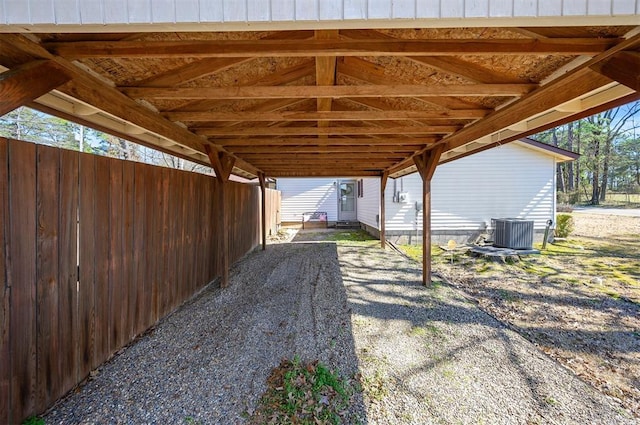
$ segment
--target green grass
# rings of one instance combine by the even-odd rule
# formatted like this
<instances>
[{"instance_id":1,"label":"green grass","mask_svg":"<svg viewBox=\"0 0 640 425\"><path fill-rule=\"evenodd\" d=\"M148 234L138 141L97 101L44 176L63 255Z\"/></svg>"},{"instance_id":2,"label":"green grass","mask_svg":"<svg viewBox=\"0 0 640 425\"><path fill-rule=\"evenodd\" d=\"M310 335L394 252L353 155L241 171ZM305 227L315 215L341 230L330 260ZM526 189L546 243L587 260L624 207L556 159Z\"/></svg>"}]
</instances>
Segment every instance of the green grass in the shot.
<instances>
[{"instance_id":1,"label":"green grass","mask_svg":"<svg viewBox=\"0 0 640 425\"><path fill-rule=\"evenodd\" d=\"M261 399L260 407L251 418L250 423L256 424L265 423L292 423L304 425L327 424L337 424L344 423L344 414L348 407L352 395L359 390L359 386L347 380L343 379L320 362L303 363L297 356L292 360L283 360L279 366L274 370L268 380L268 389Z\"/></svg>"},{"instance_id":2,"label":"green grass","mask_svg":"<svg viewBox=\"0 0 640 425\"><path fill-rule=\"evenodd\" d=\"M640 265L640 239L633 235L624 235L605 239L581 237L546 245L546 250L541 250L541 243L533 246L542 251L540 256L523 256L522 261L511 264L503 264L480 258L462 257L456 263L484 278L498 276L502 273L511 271L535 278L542 282L551 280L557 283L572 285L582 284L591 287L594 292L605 294L614 298L623 298L640 303ZM437 246L432 246L433 263L436 268L440 265L445 266L450 262L447 254ZM406 254L417 261L422 261L422 245L402 245L398 247ZM504 301L517 301L505 293ZM593 284L592 279L602 279L602 284Z\"/></svg>"},{"instance_id":3,"label":"green grass","mask_svg":"<svg viewBox=\"0 0 640 425\"><path fill-rule=\"evenodd\" d=\"M338 242L338 243L351 242L371 244L379 243L379 240L375 238L363 230L345 230L341 231L338 231L327 234L324 240Z\"/></svg>"}]
</instances>

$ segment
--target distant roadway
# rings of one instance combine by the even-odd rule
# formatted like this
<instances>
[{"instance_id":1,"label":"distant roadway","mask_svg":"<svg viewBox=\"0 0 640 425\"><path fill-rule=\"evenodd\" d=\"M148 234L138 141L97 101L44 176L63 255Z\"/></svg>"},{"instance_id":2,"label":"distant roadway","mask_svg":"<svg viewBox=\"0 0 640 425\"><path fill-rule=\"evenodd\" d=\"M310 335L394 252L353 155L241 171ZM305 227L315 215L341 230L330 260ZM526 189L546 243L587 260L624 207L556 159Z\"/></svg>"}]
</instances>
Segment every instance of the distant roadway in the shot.
<instances>
[{"instance_id":1,"label":"distant roadway","mask_svg":"<svg viewBox=\"0 0 640 425\"><path fill-rule=\"evenodd\" d=\"M583 213L603 215L613 215L635 217L640 217L640 209L609 208L593 207L574 207L573 210L574 213Z\"/></svg>"}]
</instances>

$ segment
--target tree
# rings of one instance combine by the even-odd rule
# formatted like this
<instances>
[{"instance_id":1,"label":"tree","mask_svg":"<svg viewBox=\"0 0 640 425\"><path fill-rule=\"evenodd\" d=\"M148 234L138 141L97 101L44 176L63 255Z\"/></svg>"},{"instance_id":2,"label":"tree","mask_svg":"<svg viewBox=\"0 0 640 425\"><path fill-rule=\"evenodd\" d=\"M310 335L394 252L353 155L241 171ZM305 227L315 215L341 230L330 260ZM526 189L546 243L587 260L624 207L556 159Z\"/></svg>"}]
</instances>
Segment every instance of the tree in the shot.
<instances>
[{"instance_id":1,"label":"tree","mask_svg":"<svg viewBox=\"0 0 640 425\"><path fill-rule=\"evenodd\" d=\"M633 161L628 160L629 155L633 156L634 150L638 143L638 139L634 137L628 138L637 127L634 117L640 114L640 102L634 102L584 119L576 122L548 130L535 136L537 140L580 153L582 157L574 163L559 164L557 172L558 193L579 193L581 186L584 191L590 203L596 205L605 200L609 188L613 186L617 187L624 181L623 177L634 165Z\"/></svg>"}]
</instances>

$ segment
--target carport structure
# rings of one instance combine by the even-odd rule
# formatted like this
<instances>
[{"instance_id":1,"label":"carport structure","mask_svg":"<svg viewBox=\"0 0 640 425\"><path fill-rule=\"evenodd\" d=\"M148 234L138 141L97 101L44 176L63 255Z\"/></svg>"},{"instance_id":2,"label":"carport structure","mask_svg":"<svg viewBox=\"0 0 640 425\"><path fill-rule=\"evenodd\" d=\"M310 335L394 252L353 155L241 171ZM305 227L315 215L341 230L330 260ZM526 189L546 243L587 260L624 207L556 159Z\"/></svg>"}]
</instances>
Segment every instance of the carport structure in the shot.
<instances>
[{"instance_id":1,"label":"carport structure","mask_svg":"<svg viewBox=\"0 0 640 425\"><path fill-rule=\"evenodd\" d=\"M266 177L379 176L381 180L380 222L384 226L384 190L387 180L418 171L423 178L424 232L424 284L430 283L430 180L438 165L640 98L640 12L636 1L519 2L505 1L329 1L311 0L258 2L226 0L153 2L32 0L5 4L0 10L0 114L26 105L213 168L224 192L230 173L259 181L264 192ZM223 233L223 282L228 281L228 232ZM222 205L225 226L231 217ZM383 226L380 243L385 244Z\"/></svg>"}]
</instances>

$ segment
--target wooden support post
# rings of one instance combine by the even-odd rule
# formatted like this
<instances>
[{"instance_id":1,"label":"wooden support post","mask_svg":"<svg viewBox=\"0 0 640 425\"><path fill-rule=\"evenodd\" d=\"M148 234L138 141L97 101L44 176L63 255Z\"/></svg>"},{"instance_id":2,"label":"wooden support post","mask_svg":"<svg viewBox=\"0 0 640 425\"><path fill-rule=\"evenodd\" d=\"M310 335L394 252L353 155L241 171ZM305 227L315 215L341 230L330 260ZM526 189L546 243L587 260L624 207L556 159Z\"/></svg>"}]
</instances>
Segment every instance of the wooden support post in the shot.
<instances>
[{"instance_id":1,"label":"wooden support post","mask_svg":"<svg viewBox=\"0 0 640 425\"><path fill-rule=\"evenodd\" d=\"M381 176L380 183L380 213L379 218L380 234L381 248L384 249L386 248L386 224L385 226L386 218L385 212L386 210L385 191L388 178L389 174L387 171L384 171Z\"/></svg>"},{"instance_id":2,"label":"wooden support post","mask_svg":"<svg viewBox=\"0 0 640 425\"><path fill-rule=\"evenodd\" d=\"M221 228L222 236L222 276L221 287L226 288L229 284L229 270L230 266L229 261L229 218L228 207L225 194L228 181L235 162L235 158L223 152L219 152L215 150L209 145L205 145L205 149L210 159L211 164L215 172L220 187L219 204L222 215L222 224Z\"/></svg>"},{"instance_id":3,"label":"wooden support post","mask_svg":"<svg viewBox=\"0 0 640 425\"><path fill-rule=\"evenodd\" d=\"M41 60L25 64L0 74L0 116L1 116L45 94L59 86L69 81L71 77L53 62L53 61Z\"/></svg>"},{"instance_id":4,"label":"wooden support post","mask_svg":"<svg viewBox=\"0 0 640 425\"><path fill-rule=\"evenodd\" d=\"M266 179L264 173L259 173L258 176L260 184L261 194L261 231L262 251L266 250Z\"/></svg>"},{"instance_id":5,"label":"wooden support post","mask_svg":"<svg viewBox=\"0 0 640 425\"><path fill-rule=\"evenodd\" d=\"M431 284L431 181L443 150L443 146L438 144L435 148L413 157L414 161L423 180L423 285L427 286Z\"/></svg>"}]
</instances>

